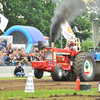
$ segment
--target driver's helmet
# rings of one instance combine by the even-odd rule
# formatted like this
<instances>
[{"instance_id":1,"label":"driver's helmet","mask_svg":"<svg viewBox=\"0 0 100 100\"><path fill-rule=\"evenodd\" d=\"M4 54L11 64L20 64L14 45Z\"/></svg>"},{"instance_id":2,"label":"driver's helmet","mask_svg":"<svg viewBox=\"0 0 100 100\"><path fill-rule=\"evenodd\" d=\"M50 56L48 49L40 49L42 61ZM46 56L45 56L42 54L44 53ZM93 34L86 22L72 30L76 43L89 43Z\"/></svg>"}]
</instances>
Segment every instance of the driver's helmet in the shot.
<instances>
[{"instance_id":1,"label":"driver's helmet","mask_svg":"<svg viewBox=\"0 0 100 100\"><path fill-rule=\"evenodd\" d=\"M72 40L71 42L71 46L74 46L74 42Z\"/></svg>"},{"instance_id":2,"label":"driver's helmet","mask_svg":"<svg viewBox=\"0 0 100 100\"><path fill-rule=\"evenodd\" d=\"M68 42L69 47L70 46L74 46L74 42L72 41L70 42Z\"/></svg>"}]
</instances>

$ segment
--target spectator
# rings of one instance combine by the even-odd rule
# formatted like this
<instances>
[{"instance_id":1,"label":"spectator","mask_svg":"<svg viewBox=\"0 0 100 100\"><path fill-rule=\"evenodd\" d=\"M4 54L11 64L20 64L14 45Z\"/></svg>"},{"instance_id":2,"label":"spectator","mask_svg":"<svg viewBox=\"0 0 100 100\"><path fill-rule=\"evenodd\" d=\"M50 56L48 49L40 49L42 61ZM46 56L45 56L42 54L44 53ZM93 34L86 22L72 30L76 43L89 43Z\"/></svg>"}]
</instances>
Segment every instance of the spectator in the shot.
<instances>
[{"instance_id":1,"label":"spectator","mask_svg":"<svg viewBox=\"0 0 100 100\"><path fill-rule=\"evenodd\" d=\"M16 53L18 54L18 49L16 49Z\"/></svg>"},{"instance_id":2,"label":"spectator","mask_svg":"<svg viewBox=\"0 0 100 100\"><path fill-rule=\"evenodd\" d=\"M21 48L19 53L21 54L23 52L23 48L22 50Z\"/></svg>"},{"instance_id":3,"label":"spectator","mask_svg":"<svg viewBox=\"0 0 100 100\"><path fill-rule=\"evenodd\" d=\"M27 57L24 57L21 61L24 66L24 64L26 65L29 64L27 63L28 61Z\"/></svg>"},{"instance_id":4,"label":"spectator","mask_svg":"<svg viewBox=\"0 0 100 100\"><path fill-rule=\"evenodd\" d=\"M11 65L12 59L11 60L12 55L10 53L6 60L6 63L7 61L9 65Z\"/></svg>"},{"instance_id":5,"label":"spectator","mask_svg":"<svg viewBox=\"0 0 100 100\"><path fill-rule=\"evenodd\" d=\"M13 52L13 56L16 60L17 59L17 55L15 51Z\"/></svg>"},{"instance_id":6,"label":"spectator","mask_svg":"<svg viewBox=\"0 0 100 100\"><path fill-rule=\"evenodd\" d=\"M4 62L6 62L7 58L8 58L7 53L6 51L5 54Z\"/></svg>"},{"instance_id":7,"label":"spectator","mask_svg":"<svg viewBox=\"0 0 100 100\"><path fill-rule=\"evenodd\" d=\"M0 66L6 66L6 64L4 63L3 54L2 56L2 51L0 51Z\"/></svg>"},{"instance_id":8,"label":"spectator","mask_svg":"<svg viewBox=\"0 0 100 100\"><path fill-rule=\"evenodd\" d=\"M6 50L8 56L9 54L9 47L6 47Z\"/></svg>"},{"instance_id":9,"label":"spectator","mask_svg":"<svg viewBox=\"0 0 100 100\"><path fill-rule=\"evenodd\" d=\"M37 53L36 57L36 61L39 61L39 53Z\"/></svg>"},{"instance_id":10,"label":"spectator","mask_svg":"<svg viewBox=\"0 0 100 100\"><path fill-rule=\"evenodd\" d=\"M17 62L13 56L11 63L11 66L15 66L16 61Z\"/></svg>"},{"instance_id":11,"label":"spectator","mask_svg":"<svg viewBox=\"0 0 100 100\"><path fill-rule=\"evenodd\" d=\"M15 55L17 58L18 54L15 50Z\"/></svg>"},{"instance_id":12,"label":"spectator","mask_svg":"<svg viewBox=\"0 0 100 100\"><path fill-rule=\"evenodd\" d=\"M0 50L3 50L3 40L1 40L0 43Z\"/></svg>"},{"instance_id":13,"label":"spectator","mask_svg":"<svg viewBox=\"0 0 100 100\"><path fill-rule=\"evenodd\" d=\"M13 53L13 50L11 48L8 53L11 54Z\"/></svg>"},{"instance_id":14,"label":"spectator","mask_svg":"<svg viewBox=\"0 0 100 100\"><path fill-rule=\"evenodd\" d=\"M30 61L31 63L31 53L29 53L27 57L29 63Z\"/></svg>"},{"instance_id":15,"label":"spectator","mask_svg":"<svg viewBox=\"0 0 100 100\"><path fill-rule=\"evenodd\" d=\"M12 44L10 43L8 47L5 48L5 46L1 51L1 59L3 57L2 63L3 62L2 64L0 63L2 65L3 64L6 63L6 65L18 65L19 62L22 62L23 66L24 64L27 65L31 65L31 62L36 60L39 61L43 61L44 57L42 52L41 51L39 52L31 53L27 54L24 49L24 52L22 48L19 53L17 48L15 51L11 49ZM0 45L2 48L3 44L2 46L3 43L3 40L0 41Z\"/></svg>"},{"instance_id":16,"label":"spectator","mask_svg":"<svg viewBox=\"0 0 100 100\"><path fill-rule=\"evenodd\" d=\"M39 61L43 61L42 57L40 55L39 60Z\"/></svg>"},{"instance_id":17,"label":"spectator","mask_svg":"<svg viewBox=\"0 0 100 100\"><path fill-rule=\"evenodd\" d=\"M21 61L20 56L19 54L16 60L18 62L20 62Z\"/></svg>"},{"instance_id":18,"label":"spectator","mask_svg":"<svg viewBox=\"0 0 100 100\"><path fill-rule=\"evenodd\" d=\"M15 77L18 76L20 77L21 75L23 77L25 75L24 70L21 66L21 63L18 63L18 67L15 68L14 73Z\"/></svg>"},{"instance_id":19,"label":"spectator","mask_svg":"<svg viewBox=\"0 0 100 100\"><path fill-rule=\"evenodd\" d=\"M8 47L10 51L12 45L11 42Z\"/></svg>"},{"instance_id":20,"label":"spectator","mask_svg":"<svg viewBox=\"0 0 100 100\"><path fill-rule=\"evenodd\" d=\"M3 48L2 54L3 53L7 52L6 51L6 48Z\"/></svg>"},{"instance_id":21,"label":"spectator","mask_svg":"<svg viewBox=\"0 0 100 100\"><path fill-rule=\"evenodd\" d=\"M39 57L42 56L42 52L40 50L39 54Z\"/></svg>"},{"instance_id":22,"label":"spectator","mask_svg":"<svg viewBox=\"0 0 100 100\"><path fill-rule=\"evenodd\" d=\"M41 55L42 60L44 60L44 53L42 53L42 57Z\"/></svg>"},{"instance_id":23,"label":"spectator","mask_svg":"<svg viewBox=\"0 0 100 100\"><path fill-rule=\"evenodd\" d=\"M5 57L5 53L2 53L3 59L4 61Z\"/></svg>"},{"instance_id":24,"label":"spectator","mask_svg":"<svg viewBox=\"0 0 100 100\"><path fill-rule=\"evenodd\" d=\"M35 61L36 60L35 53L32 53L32 60L30 61Z\"/></svg>"},{"instance_id":25,"label":"spectator","mask_svg":"<svg viewBox=\"0 0 100 100\"><path fill-rule=\"evenodd\" d=\"M27 57L27 53L25 52L24 51L24 56Z\"/></svg>"},{"instance_id":26,"label":"spectator","mask_svg":"<svg viewBox=\"0 0 100 100\"><path fill-rule=\"evenodd\" d=\"M25 58L23 57L25 57L23 52L21 52L20 58L21 60Z\"/></svg>"}]
</instances>

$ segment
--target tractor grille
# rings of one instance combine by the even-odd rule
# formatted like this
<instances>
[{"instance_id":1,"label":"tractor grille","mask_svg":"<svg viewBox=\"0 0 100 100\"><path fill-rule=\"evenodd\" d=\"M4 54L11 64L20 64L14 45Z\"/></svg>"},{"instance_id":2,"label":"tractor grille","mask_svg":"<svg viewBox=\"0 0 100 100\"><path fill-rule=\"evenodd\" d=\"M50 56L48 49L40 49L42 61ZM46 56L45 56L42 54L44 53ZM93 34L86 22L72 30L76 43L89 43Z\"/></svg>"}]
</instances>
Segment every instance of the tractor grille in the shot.
<instances>
[{"instance_id":1,"label":"tractor grille","mask_svg":"<svg viewBox=\"0 0 100 100\"><path fill-rule=\"evenodd\" d=\"M48 61L52 61L52 49L46 49L45 52L45 60Z\"/></svg>"}]
</instances>

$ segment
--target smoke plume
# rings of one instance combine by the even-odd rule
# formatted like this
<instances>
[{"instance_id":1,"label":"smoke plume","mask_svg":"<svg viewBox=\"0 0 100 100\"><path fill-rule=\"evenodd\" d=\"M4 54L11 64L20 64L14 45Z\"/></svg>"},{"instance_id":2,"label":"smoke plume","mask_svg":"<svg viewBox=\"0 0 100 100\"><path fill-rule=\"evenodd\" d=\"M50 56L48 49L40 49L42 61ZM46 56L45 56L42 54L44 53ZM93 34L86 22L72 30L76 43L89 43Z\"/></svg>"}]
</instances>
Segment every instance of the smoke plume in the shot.
<instances>
[{"instance_id":1,"label":"smoke plume","mask_svg":"<svg viewBox=\"0 0 100 100\"><path fill-rule=\"evenodd\" d=\"M59 30L62 22L63 23L64 23L66 19L68 22L70 21L74 18L75 18L76 15L79 15L83 13L86 7L86 4L87 6L89 2L93 2L95 0L53 0L51 1L57 4L55 5L58 5L54 12L54 16L51 21L52 21L50 32L50 36L51 42L55 42L56 39L59 35Z\"/></svg>"}]
</instances>

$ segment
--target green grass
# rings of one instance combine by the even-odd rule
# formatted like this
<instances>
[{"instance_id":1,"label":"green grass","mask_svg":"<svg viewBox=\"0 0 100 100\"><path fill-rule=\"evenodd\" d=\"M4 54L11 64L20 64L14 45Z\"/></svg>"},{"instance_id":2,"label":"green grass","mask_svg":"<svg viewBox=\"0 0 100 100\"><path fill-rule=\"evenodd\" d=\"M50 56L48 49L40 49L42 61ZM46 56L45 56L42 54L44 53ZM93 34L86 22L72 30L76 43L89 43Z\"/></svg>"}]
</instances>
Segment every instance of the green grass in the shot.
<instances>
[{"instance_id":1,"label":"green grass","mask_svg":"<svg viewBox=\"0 0 100 100\"><path fill-rule=\"evenodd\" d=\"M23 91L11 91L7 92L9 91L4 91L0 92L0 100L11 99L17 98L21 99L21 98L36 97L41 97L39 98L44 97L49 97L51 95L55 95L55 94L59 95L63 95L67 94L71 95L76 92L77 94L90 95L100 95L98 92L98 89L96 88L94 88L89 91L84 90L86 91L75 91L75 89L61 89L47 90L35 90L35 92L33 93L26 93Z\"/></svg>"},{"instance_id":2,"label":"green grass","mask_svg":"<svg viewBox=\"0 0 100 100\"><path fill-rule=\"evenodd\" d=\"M0 80L4 80L15 79L27 79L29 77L7 77L5 78L0 78ZM52 78L50 77L42 77L43 79L46 78ZM37 79L35 77L32 78Z\"/></svg>"}]
</instances>

